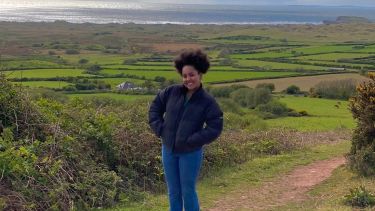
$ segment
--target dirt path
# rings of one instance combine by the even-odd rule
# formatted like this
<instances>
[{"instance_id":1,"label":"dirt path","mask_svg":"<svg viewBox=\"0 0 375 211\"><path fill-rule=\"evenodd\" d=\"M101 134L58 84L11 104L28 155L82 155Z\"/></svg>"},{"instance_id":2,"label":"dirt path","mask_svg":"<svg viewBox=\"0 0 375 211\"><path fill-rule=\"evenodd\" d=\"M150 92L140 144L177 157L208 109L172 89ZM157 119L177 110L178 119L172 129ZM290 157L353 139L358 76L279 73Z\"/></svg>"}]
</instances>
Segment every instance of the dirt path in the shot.
<instances>
[{"instance_id":1,"label":"dirt path","mask_svg":"<svg viewBox=\"0 0 375 211\"><path fill-rule=\"evenodd\" d=\"M299 167L287 174L268 182L257 188L238 190L234 192L226 194L226 197L223 198L216 202L213 208L207 209L211 211L246 210L267 210L292 202L302 201L308 198L306 193L315 185L320 183L329 177L334 169L345 163L345 157L338 157L328 160L318 161L306 166Z\"/></svg>"}]
</instances>

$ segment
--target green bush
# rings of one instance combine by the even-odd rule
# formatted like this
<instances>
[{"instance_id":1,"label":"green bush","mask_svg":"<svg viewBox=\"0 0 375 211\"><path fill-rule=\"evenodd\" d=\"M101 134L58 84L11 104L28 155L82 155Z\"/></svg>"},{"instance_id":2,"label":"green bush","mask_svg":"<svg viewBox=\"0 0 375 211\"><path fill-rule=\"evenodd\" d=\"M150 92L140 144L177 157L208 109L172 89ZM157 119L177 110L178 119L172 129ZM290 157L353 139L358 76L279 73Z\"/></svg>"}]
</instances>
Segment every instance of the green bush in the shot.
<instances>
[{"instance_id":1,"label":"green bush","mask_svg":"<svg viewBox=\"0 0 375 211\"><path fill-rule=\"evenodd\" d=\"M300 94L301 92L299 87L295 85L292 85L288 87L287 88L285 91L286 94L290 94L292 95L296 94Z\"/></svg>"},{"instance_id":2,"label":"green bush","mask_svg":"<svg viewBox=\"0 0 375 211\"><path fill-rule=\"evenodd\" d=\"M218 103L219 103L220 107L224 113L228 113L229 112L242 115L243 114L245 113L242 107L231 99L223 98L221 98L217 99Z\"/></svg>"},{"instance_id":3,"label":"green bush","mask_svg":"<svg viewBox=\"0 0 375 211\"><path fill-rule=\"evenodd\" d=\"M361 186L356 188L350 189L350 193L344 196L344 200L345 204L355 207L365 208L366 207L374 206L375 204L375 198L374 194L373 194L367 190L366 190L364 186Z\"/></svg>"},{"instance_id":4,"label":"green bush","mask_svg":"<svg viewBox=\"0 0 375 211\"><path fill-rule=\"evenodd\" d=\"M64 52L67 54L71 54L72 55L81 53L77 50L75 49L69 49Z\"/></svg>"},{"instance_id":5,"label":"green bush","mask_svg":"<svg viewBox=\"0 0 375 211\"><path fill-rule=\"evenodd\" d=\"M254 114L240 115L234 113L228 112L224 114L224 125L225 129L232 130L246 130L250 132L257 131L265 130L268 127L265 121L258 117L258 116Z\"/></svg>"},{"instance_id":6,"label":"green bush","mask_svg":"<svg viewBox=\"0 0 375 211\"><path fill-rule=\"evenodd\" d=\"M232 85L230 86L212 87L208 87L207 89L209 93L215 97L219 98L223 97L225 98L229 98L231 93L241 88L250 88L244 85Z\"/></svg>"},{"instance_id":7,"label":"green bush","mask_svg":"<svg viewBox=\"0 0 375 211\"><path fill-rule=\"evenodd\" d=\"M268 119L269 118L275 118L283 116L287 116L289 111L290 111L286 105L286 104L280 102L275 100L271 100L271 101L265 104L261 104L256 107L256 110L260 112L265 114L264 117L264 118Z\"/></svg>"},{"instance_id":8,"label":"green bush","mask_svg":"<svg viewBox=\"0 0 375 211\"><path fill-rule=\"evenodd\" d=\"M272 97L271 94L270 90L265 88L254 89L250 88L241 88L237 90L233 92L232 92L230 96L235 102L244 107L250 108L252 109L261 104L264 104L270 101Z\"/></svg>"},{"instance_id":9,"label":"green bush","mask_svg":"<svg viewBox=\"0 0 375 211\"><path fill-rule=\"evenodd\" d=\"M370 74L371 81L360 84L357 88L357 95L350 100L350 108L354 118L357 120L357 126L353 133L351 150L348 155L349 164L352 169L356 171L360 174L366 176L375 175L375 123L375 76Z\"/></svg>"},{"instance_id":10,"label":"green bush","mask_svg":"<svg viewBox=\"0 0 375 211\"><path fill-rule=\"evenodd\" d=\"M261 83L259 84L258 85L257 83L256 88L266 88L270 90L272 93L275 89L275 85L272 83Z\"/></svg>"}]
</instances>

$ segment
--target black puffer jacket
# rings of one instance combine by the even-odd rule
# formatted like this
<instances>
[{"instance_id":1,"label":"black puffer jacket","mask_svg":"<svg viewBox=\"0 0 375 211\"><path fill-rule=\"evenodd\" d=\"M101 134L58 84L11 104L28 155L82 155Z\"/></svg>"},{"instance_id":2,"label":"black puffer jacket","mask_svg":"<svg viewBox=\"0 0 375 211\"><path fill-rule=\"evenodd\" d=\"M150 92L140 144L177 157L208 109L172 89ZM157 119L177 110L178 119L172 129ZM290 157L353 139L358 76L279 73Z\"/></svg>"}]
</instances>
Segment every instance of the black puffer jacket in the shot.
<instances>
[{"instance_id":1,"label":"black puffer jacket","mask_svg":"<svg viewBox=\"0 0 375 211\"><path fill-rule=\"evenodd\" d=\"M151 104L149 111L149 123L154 132L157 136L162 138L163 144L174 152L190 152L198 149L204 145L214 141L220 134L223 128L223 114L214 98L210 95L201 87L194 93L185 105L185 97L188 90L182 85L173 85L159 92Z\"/></svg>"}]
</instances>

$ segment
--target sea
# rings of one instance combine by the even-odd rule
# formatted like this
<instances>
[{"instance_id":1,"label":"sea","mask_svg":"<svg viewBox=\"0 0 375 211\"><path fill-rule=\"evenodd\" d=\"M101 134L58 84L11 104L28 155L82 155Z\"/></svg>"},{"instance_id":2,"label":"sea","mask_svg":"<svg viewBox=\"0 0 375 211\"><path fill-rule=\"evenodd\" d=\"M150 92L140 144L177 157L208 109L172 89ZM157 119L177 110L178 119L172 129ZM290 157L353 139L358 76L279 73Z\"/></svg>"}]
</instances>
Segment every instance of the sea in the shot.
<instances>
[{"instance_id":1,"label":"sea","mask_svg":"<svg viewBox=\"0 0 375 211\"><path fill-rule=\"evenodd\" d=\"M158 24L217 24L221 25L226 24L268 24L272 25L285 24L321 24L325 21L333 21L339 16L352 16L363 17L375 22L375 7L345 6L319 6L285 5L280 6L264 5L210 5L188 4L164 4L127 2L122 0L43 0L0 0L0 21L21 22L44 22L65 21L75 23L95 23L99 24L114 23Z\"/></svg>"}]
</instances>

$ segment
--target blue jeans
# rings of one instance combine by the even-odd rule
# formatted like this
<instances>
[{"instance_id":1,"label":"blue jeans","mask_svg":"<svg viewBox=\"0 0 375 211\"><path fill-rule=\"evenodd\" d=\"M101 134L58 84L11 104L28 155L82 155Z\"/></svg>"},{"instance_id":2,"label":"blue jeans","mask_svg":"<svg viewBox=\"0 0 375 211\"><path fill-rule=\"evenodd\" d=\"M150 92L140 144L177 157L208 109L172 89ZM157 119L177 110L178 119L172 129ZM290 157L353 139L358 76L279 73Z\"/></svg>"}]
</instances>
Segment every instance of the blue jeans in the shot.
<instances>
[{"instance_id":1,"label":"blue jeans","mask_svg":"<svg viewBox=\"0 0 375 211\"><path fill-rule=\"evenodd\" d=\"M196 191L196 184L200 169L203 157L203 152L202 148L196 151L191 152L187 153L172 153L171 150L163 146L162 149L162 159L164 170L165 177L168 189L168 194L170 207L170 211L182 211L184 206L184 211L199 211L199 204L198 197Z\"/></svg>"}]
</instances>

